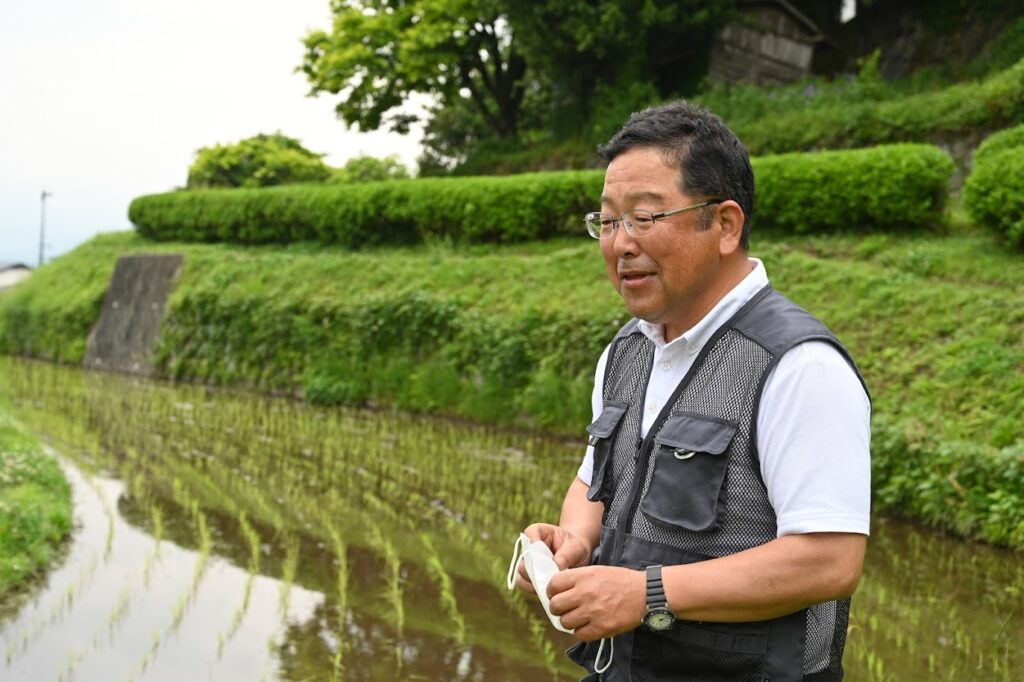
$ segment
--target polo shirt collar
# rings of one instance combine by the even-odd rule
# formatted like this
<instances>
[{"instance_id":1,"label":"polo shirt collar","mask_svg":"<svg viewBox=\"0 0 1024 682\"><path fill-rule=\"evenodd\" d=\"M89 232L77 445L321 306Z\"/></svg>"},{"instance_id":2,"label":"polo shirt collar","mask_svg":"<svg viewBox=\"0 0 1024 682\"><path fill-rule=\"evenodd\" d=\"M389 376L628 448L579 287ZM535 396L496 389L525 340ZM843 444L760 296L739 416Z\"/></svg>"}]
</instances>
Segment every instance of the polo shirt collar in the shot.
<instances>
[{"instance_id":1,"label":"polo shirt collar","mask_svg":"<svg viewBox=\"0 0 1024 682\"><path fill-rule=\"evenodd\" d=\"M688 347L692 350L701 348L718 328L727 321L760 291L769 282L764 265L758 258L748 258L755 265L750 273L721 299L697 324L669 343L665 343L662 325L653 324L643 320L639 320L638 329L660 350L678 347Z\"/></svg>"}]
</instances>

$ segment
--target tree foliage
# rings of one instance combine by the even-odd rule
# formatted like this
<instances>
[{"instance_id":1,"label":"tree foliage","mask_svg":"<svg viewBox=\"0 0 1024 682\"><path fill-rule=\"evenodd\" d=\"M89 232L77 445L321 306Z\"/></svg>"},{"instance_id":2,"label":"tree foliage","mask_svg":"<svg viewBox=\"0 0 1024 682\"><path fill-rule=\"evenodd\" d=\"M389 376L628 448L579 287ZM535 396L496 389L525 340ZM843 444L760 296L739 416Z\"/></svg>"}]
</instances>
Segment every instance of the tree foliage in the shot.
<instances>
[{"instance_id":1,"label":"tree foliage","mask_svg":"<svg viewBox=\"0 0 1024 682\"><path fill-rule=\"evenodd\" d=\"M331 31L314 30L304 38L306 52L300 69L311 84L311 94L341 94L335 111L347 124L371 131L385 124L394 131L405 132L416 119L414 114L394 112L414 93L433 95L442 106L459 106L464 99L496 138L514 137L518 129L518 116L523 97L524 60L518 51L498 0L337 0L332 3L333 21Z\"/></svg>"},{"instance_id":2,"label":"tree foliage","mask_svg":"<svg viewBox=\"0 0 1024 682\"><path fill-rule=\"evenodd\" d=\"M197 150L195 160L189 169L187 187L191 189L222 187L259 187L294 183L323 181L330 176L330 169L322 160L322 156L304 148L298 140L276 132L272 134L259 134L234 144L216 145Z\"/></svg>"},{"instance_id":3,"label":"tree foliage","mask_svg":"<svg viewBox=\"0 0 1024 682\"><path fill-rule=\"evenodd\" d=\"M427 111L424 143L427 169L448 167L485 140L487 148L506 149L546 135L550 138L604 136L610 117L621 124L622 116L657 99L692 92L706 69L706 59L714 31L732 14L739 0L529 0L336 0L332 3L333 23L329 31L315 30L304 38L306 53L299 69L306 75L313 94L341 95L335 110L346 123L369 131L383 126L404 133L417 118L399 109L413 93L425 93L435 99Z\"/></svg>"},{"instance_id":4,"label":"tree foliage","mask_svg":"<svg viewBox=\"0 0 1024 682\"><path fill-rule=\"evenodd\" d=\"M514 29L534 75L548 82L552 91L549 119L552 130L559 134L567 133L583 123L602 130L606 127L596 120L610 109L626 109L626 114L649 103L651 91L662 98L693 93L706 71L707 61L713 35L733 14L738 0L600 0L596 2L549 0L505 0L510 24ZM616 117L618 125L624 119Z\"/></svg>"},{"instance_id":5,"label":"tree foliage","mask_svg":"<svg viewBox=\"0 0 1024 682\"><path fill-rule=\"evenodd\" d=\"M350 184L389 180L410 178L408 169L399 159L397 155L391 155L381 158L368 155L363 155L349 159L343 167L334 171L331 177L331 182Z\"/></svg>"}]
</instances>

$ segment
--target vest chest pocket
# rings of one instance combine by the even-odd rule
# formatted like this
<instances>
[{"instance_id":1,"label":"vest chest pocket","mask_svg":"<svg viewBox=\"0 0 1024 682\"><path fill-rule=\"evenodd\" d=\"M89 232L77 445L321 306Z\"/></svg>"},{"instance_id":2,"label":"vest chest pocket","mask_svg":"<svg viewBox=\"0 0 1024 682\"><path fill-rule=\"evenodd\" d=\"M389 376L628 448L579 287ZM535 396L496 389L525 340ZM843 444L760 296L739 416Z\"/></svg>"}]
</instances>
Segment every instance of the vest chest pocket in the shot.
<instances>
[{"instance_id":1,"label":"vest chest pocket","mask_svg":"<svg viewBox=\"0 0 1024 682\"><path fill-rule=\"evenodd\" d=\"M652 473L649 487L640 505L640 510L652 523L695 531L707 530L715 525L724 480L729 461L727 450L738 428L737 424L700 415L678 414L670 416L655 438Z\"/></svg>"},{"instance_id":2,"label":"vest chest pocket","mask_svg":"<svg viewBox=\"0 0 1024 682\"><path fill-rule=\"evenodd\" d=\"M611 447L614 435L628 407L627 402L606 401L600 415L586 430L590 434L588 444L593 446L593 471L587 497L591 501L602 501L611 496L611 487L608 481L608 466L611 455Z\"/></svg>"}]
</instances>

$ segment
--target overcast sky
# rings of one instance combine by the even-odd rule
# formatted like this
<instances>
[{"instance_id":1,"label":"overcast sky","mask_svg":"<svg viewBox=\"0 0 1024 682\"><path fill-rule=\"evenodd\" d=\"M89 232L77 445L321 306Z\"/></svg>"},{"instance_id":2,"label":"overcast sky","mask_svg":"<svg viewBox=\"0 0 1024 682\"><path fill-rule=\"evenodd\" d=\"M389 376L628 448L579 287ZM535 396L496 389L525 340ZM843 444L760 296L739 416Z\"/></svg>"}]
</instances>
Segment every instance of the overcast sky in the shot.
<instances>
[{"instance_id":1,"label":"overcast sky","mask_svg":"<svg viewBox=\"0 0 1024 682\"><path fill-rule=\"evenodd\" d=\"M297 139L332 165L341 165L352 156L397 154L412 168L419 153L419 135L349 132L334 115L332 97L308 98L304 76L293 72L302 57L301 37L310 29L330 26L328 0L0 0L0 260L37 264L40 222L40 194L44 188L53 194L46 202L46 259L62 254L99 232L131 229L126 209L134 196L171 190L183 184L197 148L278 130Z\"/></svg>"}]
</instances>

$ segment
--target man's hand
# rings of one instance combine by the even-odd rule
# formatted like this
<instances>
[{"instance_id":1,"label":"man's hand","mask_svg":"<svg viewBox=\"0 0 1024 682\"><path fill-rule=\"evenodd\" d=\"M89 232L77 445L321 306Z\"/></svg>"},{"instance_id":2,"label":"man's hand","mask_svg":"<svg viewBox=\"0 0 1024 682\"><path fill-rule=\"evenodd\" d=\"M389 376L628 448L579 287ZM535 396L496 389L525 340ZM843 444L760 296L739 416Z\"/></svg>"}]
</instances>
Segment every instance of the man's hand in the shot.
<instances>
[{"instance_id":1,"label":"man's hand","mask_svg":"<svg viewBox=\"0 0 1024 682\"><path fill-rule=\"evenodd\" d=\"M646 609L646 577L644 572L619 567L599 566L588 566L560 572L553 577L548 587L551 613L559 616L564 627L575 630L575 636L582 641L592 641L634 629L640 624Z\"/></svg>"},{"instance_id":2,"label":"man's hand","mask_svg":"<svg viewBox=\"0 0 1024 682\"><path fill-rule=\"evenodd\" d=\"M540 541L544 542L552 552L554 560L560 569L572 568L586 565L589 561L592 550L584 541L563 528L551 524L537 523L527 527L523 532L530 538L531 542ZM529 579L524 566L521 562L517 572L516 583L519 588L529 593L535 593L535 589Z\"/></svg>"}]
</instances>

